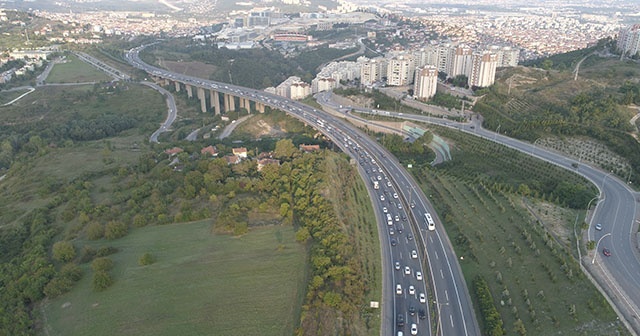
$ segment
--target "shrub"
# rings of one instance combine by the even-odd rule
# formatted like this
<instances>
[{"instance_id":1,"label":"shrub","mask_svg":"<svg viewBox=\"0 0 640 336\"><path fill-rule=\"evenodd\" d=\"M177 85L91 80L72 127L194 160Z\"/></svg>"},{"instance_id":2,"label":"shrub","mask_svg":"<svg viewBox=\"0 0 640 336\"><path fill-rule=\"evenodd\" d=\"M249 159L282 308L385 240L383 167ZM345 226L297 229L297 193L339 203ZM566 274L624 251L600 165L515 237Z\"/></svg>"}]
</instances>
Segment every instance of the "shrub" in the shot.
<instances>
[{"instance_id":1,"label":"shrub","mask_svg":"<svg viewBox=\"0 0 640 336\"><path fill-rule=\"evenodd\" d=\"M115 253L118 252L117 248L115 248L111 246L103 246L98 249L96 253L96 257L104 257Z\"/></svg>"},{"instance_id":2,"label":"shrub","mask_svg":"<svg viewBox=\"0 0 640 336\"><path fill-rule=\"evenodd\" d=\"M144 266L153 264L155 261L155 259L152 254L147 252L148 253L145 253L140 257L138 261L139 265Z\"/></svg>"},{"instance_id":3,"label":"shrub","mask_svg":"<svg viewBox=\"0 0 640 336\"><path fill-rule=\"evenodd\" d=\"M67 262L72 260L76 255L75 249L72 243L68 241L59 241L54 244L52 250L53 255L53 259L62 262Z\"/></svg>"},{"instance_id":4,"label":"shrub","mask_svg":"<svg viewBox=\"0 0 640 336\"><path fill-rule=\"evenodd\" d=\"M94 271L95 272L101 271L105 271L105 272L113 268L113 262L110 258L104 257L100 257L98 258L97 258L92 262L91 267Z\"/></svg>"},{"instance_id":5,"label":"shrub","mask_svg":"<svg viewBox=\"0 0 640 336\"><path fill-rule=\"evenodd\" d=\"M104 228L102 224L96 222L92 222L85 228L87 238L90 240L96 240L101 239L104 235Z\"/></svg>"},{"instance_id":6,"label":"shrub","mask_svg":"<svg viewBox=\"0 0 640 336\"><path fill-rule=\"evenodd\" d=\"M115 239L122 237L126 235L128 231L128 228L126 224L122 222L118 221L111 221L106 225L105 229L105 233L104 234L105 238L110 240Z\"/></svg>"},{"instance_id":7,"label":"shrub","mask_svg":"<svg viewBox=\"0 0 640 336\"><path fill-rule=\"evenodd\" d=\"M105 271L96 271L93 276L92 285L93 283L93 289L96 291L102 291L106 289L113 284L113 280L111 276Z\"/></svg>"}]
</instances>

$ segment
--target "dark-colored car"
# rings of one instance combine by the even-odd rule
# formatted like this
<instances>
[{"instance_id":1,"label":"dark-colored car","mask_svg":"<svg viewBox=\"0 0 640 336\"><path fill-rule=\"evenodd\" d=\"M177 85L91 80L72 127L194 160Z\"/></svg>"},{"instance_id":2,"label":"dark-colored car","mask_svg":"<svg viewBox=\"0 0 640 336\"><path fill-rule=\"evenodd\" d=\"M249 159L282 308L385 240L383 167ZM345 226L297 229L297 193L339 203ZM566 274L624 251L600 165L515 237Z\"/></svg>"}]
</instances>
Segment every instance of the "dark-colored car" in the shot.
<instances>
[{"instance_id":1,"label":"dark-colored car","mask_svg":"<svg viewBox=\"0 0 640 336\"><path fill-rule=\"evenodd\" d=\"M410 306L408 311L410 312L408 313L412 316L414 316L416 312L416 310L414 306Z\"/></svg>"},{"instance_id":2,"label":"dark-colored car","mask_svg":"<svg viewBox=\"0 0 640 336\"><path fill-rule=\"evenodd\" d=\"M395 239L391 239L391 244L392 246L396 246L397 244L397 240Z\"/></svg>"},{"instance_id":3,"label":"dark-colored car","mask_svg":"<svg viewBox=\"0 0 640 336\"><path fill-rule=\"evenodd\" d=\"M404 315L402 314L398 314L397 316L397 320L396 320L398 328L399 327L400 327L404 326L405 322L404 319Z\"/></svg>"},{"instance_id":4,"label":"dark-colored car","mask_svg":"<svg viewBox=\"0 0 640 336\"><path fill-rule=\"evenodd\" d=\"M602 251L605 256L610 257L611 255L611 253L609 249L605 248L604 247L603 251Z\"/></svg>"},{"instance_id":5,"label":"dark-colored car","mask_svg":"<svg viewBox=\"0 0 640 336\"><path fill-rule=\"evenodd\" d=\"M419 309L418 314L419 318L421 319L425 319L426 317L426 313L424 309Z\"/></svg>"}]
</instances>

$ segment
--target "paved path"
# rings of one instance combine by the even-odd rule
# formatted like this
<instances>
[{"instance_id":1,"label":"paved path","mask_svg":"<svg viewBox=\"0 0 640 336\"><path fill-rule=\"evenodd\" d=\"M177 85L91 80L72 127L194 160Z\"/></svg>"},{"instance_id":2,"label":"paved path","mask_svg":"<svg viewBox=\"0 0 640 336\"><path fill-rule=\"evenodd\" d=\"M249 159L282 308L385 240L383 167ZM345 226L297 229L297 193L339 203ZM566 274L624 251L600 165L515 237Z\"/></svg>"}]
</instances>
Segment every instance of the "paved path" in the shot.
<instances>
[{"instance_id":1,"label":"paved path","mask_svg":"<svg viewBox=\"0 0 640 336\"><path fill-rule=\"evenodd\" d=\"M252 115L248 115L238 119L235 123L232 123L226 126L222 133L218 136L219 139L223 139L229 136L232 132L237 126L239 124L249 118Z\"/></svg>"},{"instance_id":2,"label":"paved path","mask_svg":"<svg viewBox=\"0 0 640 336\"><path fill-rule=\"evenodd\" d=\"M148 86L160 92L165 97L168 110L167 118L158 130L157 130L150 136L149 140L150 142L159 143L158 137L161 133L169 131L172 124L175 120L177 115L177 108L175 102L174 96L168 91L156 84L151 82L146 82L142 81L141 84Z\"/></svg>"},{"instance_id":3,"label":"paved path","mask_svg":"<svg viewBox=\"0 0 640 336\"><path fill-rule=\"evenodd\" d=\"M34 90L35 92L35 88L31 87L26 88L29 90L16 98L7 103L6 103L1 106L7 106L12 104L20 99L33 92Z\"/></svg>"}]
</instances>

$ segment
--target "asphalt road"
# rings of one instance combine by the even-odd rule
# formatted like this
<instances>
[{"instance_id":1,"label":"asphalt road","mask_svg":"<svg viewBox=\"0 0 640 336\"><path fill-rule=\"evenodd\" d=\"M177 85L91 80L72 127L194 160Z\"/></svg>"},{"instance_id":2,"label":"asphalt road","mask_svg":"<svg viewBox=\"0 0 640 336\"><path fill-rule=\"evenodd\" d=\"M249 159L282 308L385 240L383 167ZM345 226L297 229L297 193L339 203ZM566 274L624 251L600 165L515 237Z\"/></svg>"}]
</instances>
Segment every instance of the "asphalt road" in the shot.
<instances>
[{"instance_id":1,"label":"asphalt road","mask_svg":"<svg viewBox=\"0 0 640 336\"><path fill-rule=\"evenodd\" d=\"M177 109L174 97L171 93L158 85L154 83L148 82L141 82L141 83L154 89L158 91L165 97L168 109L167 117L158 130L157 130L150 136L149 140L150 142L159 143L158 137L161 133L169 131L172 124L175 120L177 115Z\"/></svg>"},{"instance_id":2,"label":"asphalt road","mask_svg":"<svg viewBox=\"0 0 640 336\"><path fill-rule=\"evenodd\" d=\"M608 172L569 158L564 154L550 151L482 128L481 118L473 118L470 123L459 123L445 119L360 108L353 108L357 112L383 115L404 119L431 123L449 127L493 141L500 143L582 175L598 187L600 193L588 232L589 240L600 241L596 250L585 256L581 262L594 277L609 297L612 304L627 326L637 334L640 334L640 256L637 245L638 235L640 193L633 191L626 183ZM601 251L606 247L613 253L610 257L605 257ZM322 99L330 104L332 103L330 93ZM597 223L602 224L603 228L600 232L594 228ZM337 108L334 102L332 107Z\"/></svg>"},{"instance_id":3,"label":"asphalt road","mask_svg":"<svg viewBox=\"0 0 640 336\"><path fill-rule=\"evenodd\" d=\"M146 46L141 46L131 50L126 56L129 63L155 76L162 77L253 100L284 111L321 131L347 153L360 162L360 170L365 169L363 178L372 178L366 172L376 166L379 174L391 183L391 187L386 185L377 190L369 183L370 192L379 197L372 202L382 202L376 209L378 218L386 219L379 222L383 267L383 289L381 307L382 326L380 334L391 335L402 329L407 335L412 324L416 324L418 335L431 335L436 331L441 335L481 335L456 256L442 226L425 196L407 171L383 148L352 125L327 113L288 99L261 91L197 78L174 73L145 64L137 57L137 52ZM401 216L405 210L408 224L402 224L403 234L397 232L399 224L392 224L394 231L392 235L383 210L383 206ZM428 231L423 218L426 211L432 213L436 222L436 231ZM408 312L411 306L425 309L428 318L422 319ZM395 270L393 264L396 260L409 268L409 274ZM396 320L399 314L405 316L405 326L398 326ZM424 280L417 280L416 272L422 272ZM409 293L409 286L415 286L415 294ZM422 303L420 293L426 294ZM366 159L374 166L367 167ZM432 315L436 325L431 325ZM399 194L397 199L393 197L393 193ZM428 295L427 290L433 292L433 296ZM411 255L415 249L416 259ZM410 203L415 203L415 208L410 207ZM408 234L415 238L409 240ZM393 200L389 203L389 194ZM397 285L401 286L397 293Z\"/></svg>"}]
</instances>

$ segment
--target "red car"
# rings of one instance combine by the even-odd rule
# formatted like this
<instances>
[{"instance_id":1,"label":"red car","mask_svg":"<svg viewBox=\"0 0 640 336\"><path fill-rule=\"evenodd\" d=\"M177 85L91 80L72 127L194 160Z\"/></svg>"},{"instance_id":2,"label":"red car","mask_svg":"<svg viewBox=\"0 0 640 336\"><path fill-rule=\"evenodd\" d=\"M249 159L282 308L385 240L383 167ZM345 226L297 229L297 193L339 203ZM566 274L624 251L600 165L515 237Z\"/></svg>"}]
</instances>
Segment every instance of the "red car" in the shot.
<instances>
[{"instance_id":1,"label":"red car","mask_svg":"<svg viewBox=\"0 0 640 336\"><path fill-rule=\"evenodd\" d=\"M604 247L603 251L602 251L605 256L610 257L611 255L611 253L609 249L605 248Z\"/></svg>"}]
</instances>

